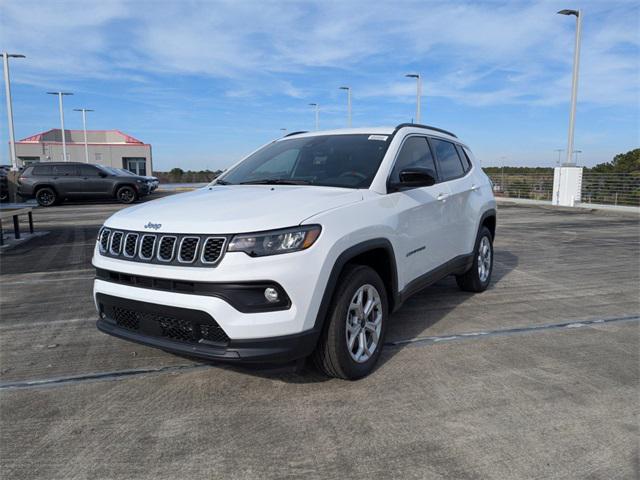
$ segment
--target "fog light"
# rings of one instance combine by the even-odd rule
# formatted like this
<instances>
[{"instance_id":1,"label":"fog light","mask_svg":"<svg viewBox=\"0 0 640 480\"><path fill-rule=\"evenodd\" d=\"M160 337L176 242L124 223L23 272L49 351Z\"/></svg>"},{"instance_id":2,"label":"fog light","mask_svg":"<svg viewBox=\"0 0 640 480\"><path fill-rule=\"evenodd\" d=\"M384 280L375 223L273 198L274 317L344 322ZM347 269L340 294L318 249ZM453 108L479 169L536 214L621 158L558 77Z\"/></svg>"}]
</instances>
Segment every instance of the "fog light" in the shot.
<instances>
[{"instance_id":1,"label":"fog light","mask_svg":"<svg viewBox=\"0 0 640 480\"><path fill-rule=\"evenodd\" d=\"M265 297L267 301L271 303L275 303L279 301L279 295L277 290L273 288L270 287L265 289L264 294Z\"/></svg>"}]
</instances>

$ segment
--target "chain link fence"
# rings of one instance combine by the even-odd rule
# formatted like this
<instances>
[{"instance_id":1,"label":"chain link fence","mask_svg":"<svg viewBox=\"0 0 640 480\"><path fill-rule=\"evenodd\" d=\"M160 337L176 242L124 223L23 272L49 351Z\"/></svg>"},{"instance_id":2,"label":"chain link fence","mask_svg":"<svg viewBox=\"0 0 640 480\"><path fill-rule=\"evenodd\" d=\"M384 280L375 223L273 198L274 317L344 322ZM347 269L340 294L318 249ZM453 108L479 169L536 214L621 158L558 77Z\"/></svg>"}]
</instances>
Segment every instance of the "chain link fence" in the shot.
<instances>
[{"instance_id":1,"label":"chain link fence","mask_svg":"<svg viewBox=\"0 0 640 480\"><path fill-rule=\"evenodd\" d=\"M498 197L517 198L539 200L552 200L553 184L553 173L531 173L513 174L491 173L489 176L494 185L494 195Z\"/></svg>"},{"instance_id":2,"label":"chain link fence","mask_svg":"<svg viewBox=\"0 0 640 480\"><path fill-rule=\"evenodd\" d=\"M640 173L627 173L623 174L613 173L600 173L584 172L582 179L582 191L581 200L583 203L616 205L627 206L640 206Z\"/></svg>"},{"instance_id":3,"label":"chain link fence","mask_svg":"<svg viewBox=\"0 0 640 480\"><path fill-rule=\"evenodd\" d=\"M640 206L640 173L599 173L584 171L582 178L581 203L628 206ZM492 173L488 174L494 185L494 193L496 197L516 198L551 201L553 193L553 172L549 173Z\"/></svg>"}]
</instances>

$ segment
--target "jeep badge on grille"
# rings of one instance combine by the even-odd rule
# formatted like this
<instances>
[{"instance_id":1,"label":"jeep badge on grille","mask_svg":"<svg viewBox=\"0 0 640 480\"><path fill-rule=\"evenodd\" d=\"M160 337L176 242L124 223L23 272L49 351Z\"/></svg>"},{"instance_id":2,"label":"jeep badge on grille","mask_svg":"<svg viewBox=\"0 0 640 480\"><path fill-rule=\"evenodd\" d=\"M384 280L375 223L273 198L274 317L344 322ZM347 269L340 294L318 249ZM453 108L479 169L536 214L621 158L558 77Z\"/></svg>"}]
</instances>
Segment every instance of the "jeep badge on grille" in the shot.
<instances>
[{"instance_id":1,"label":"jeep badge on grille","mask_svg":"<svg viewBox=\"0 0 640 480\"><path fill-rule=\"evenodd\" d=\"M161 228L162 224L148 222L145 226L144 224L144 228L147 229L147 228L157 230Z\"/></svg>"}]
</instances>

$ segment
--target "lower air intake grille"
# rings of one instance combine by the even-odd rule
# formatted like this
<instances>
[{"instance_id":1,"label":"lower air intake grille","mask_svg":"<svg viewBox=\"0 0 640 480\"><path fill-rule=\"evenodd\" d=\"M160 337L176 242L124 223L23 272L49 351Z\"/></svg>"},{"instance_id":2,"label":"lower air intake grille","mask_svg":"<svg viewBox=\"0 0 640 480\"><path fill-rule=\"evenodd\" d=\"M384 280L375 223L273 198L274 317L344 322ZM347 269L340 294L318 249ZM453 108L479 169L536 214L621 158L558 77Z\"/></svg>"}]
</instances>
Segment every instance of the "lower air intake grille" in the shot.
<instances>
[{"instance_id":1,"label":"lower air intake grille","mask_svg":"<svg viewBox=\"0 0 640 480\"><path fill-rule=\"evenodd\" d=\"M158 322L161 328L162 336L176 340L190 342L195 341L194 327L191 321L184 320L167 317L158 317Z\"/></svg>"},{"instance_id":2,"label":"lower air intake grille","mask_svg":"<svg viewBox=\"0 0 640 480\"><path fill-rule=\"evenodd\" d=\"M204 339L212 342L223 343L227 343L229 339L225 332L220 326L216 324L217 325L201 325L200 327L203 340Z\"/></svg>"},{"instance_id":3,"label":"lower air intake grille","mask_svg":"<svg viewBox=\"0 0 640 480\"><path fill-rule=\"evenodd\" d=\"M139 331L145 334L162 337L181 342L198 343L202 340L222 344L229 343L229 338L224 331L213 319L208 320L213 323L203 324L189 320L177 318L172 316L153 313L141 312L125 308L114 306L113 310L114 320L118 326L130 330Z\"/></svg>"},{"instance_id":4,"label":"lower air intake grille","mask_svg":"<svg viewBox=\"0 0 640 480\"><path fill-rule=\"evenodd\" d=\"M139 314L131 310L125 309L118 307L114 307L115 319L118 326L131 330L139 330Z\"/></svg>"}]
</instances>

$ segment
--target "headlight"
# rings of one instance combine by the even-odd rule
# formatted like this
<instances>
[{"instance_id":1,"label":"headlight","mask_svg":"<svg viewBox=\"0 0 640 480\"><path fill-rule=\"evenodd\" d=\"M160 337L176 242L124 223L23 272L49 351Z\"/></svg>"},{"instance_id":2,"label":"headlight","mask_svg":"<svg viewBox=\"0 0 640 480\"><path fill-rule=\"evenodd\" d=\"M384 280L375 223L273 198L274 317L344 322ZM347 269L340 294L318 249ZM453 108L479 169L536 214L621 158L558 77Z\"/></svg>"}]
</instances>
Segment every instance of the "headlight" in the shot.
<instances>
[{"instance_id":1,"label":"headlight","mask_svg":"<svg viewBox=\"0 0 640 480\"><path fill-rule=\"evenodd\" d=\"M248 234L243 234L234 236L228 246L228 252L241 251L253 257L280 254L303 250L312 246L320 234L322 228L318 225L310 225L278 230Z\"/></svg>"}]
</instances>

